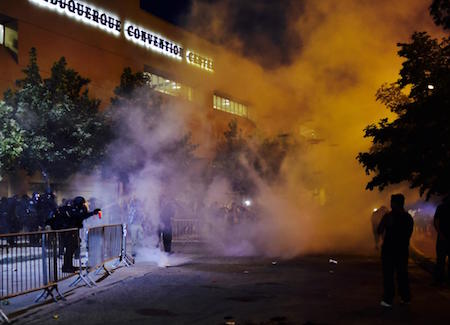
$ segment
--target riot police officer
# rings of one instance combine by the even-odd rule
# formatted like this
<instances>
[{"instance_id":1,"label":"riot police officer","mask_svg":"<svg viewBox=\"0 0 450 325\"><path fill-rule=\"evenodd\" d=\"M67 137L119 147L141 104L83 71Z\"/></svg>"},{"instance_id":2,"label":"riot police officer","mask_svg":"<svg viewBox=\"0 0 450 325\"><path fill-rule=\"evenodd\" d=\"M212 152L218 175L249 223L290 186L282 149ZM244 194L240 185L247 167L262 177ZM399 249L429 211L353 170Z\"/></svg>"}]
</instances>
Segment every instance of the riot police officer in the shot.
<instances>
[{"instance_id":1,"label":"riot police officer","mask_svg":"<svg viewBox=\"0 0 450 325\"><path fill-rule=\"evenodd\" d=\"M17 218L18 226L19 231L26 231L24 232L31 231L31 230L30 226L32 221L31 212L29 205L30 197L29 199L28 195L24 195L16 202L15 213Z\"/></svg>"},{"instance_id":2,"label":"riot police officer","mask_svg":"<svg viewBox=\"0 0 450 325\"><path fill-rule=\"evenodd\" d=\"M90 212L89 213L86 201L83 197L79 196L74 198L70 206L67 205L59 207L55 212L54 217L47 223L54 229L67 229L76 228L81 229L83 226L83 221L94 215L98 214L101 210L97 208ZM63 246L65 249L62 271L66 273L72 273L76 270L73 265L73 255L79 247L78 235L77 237L73 232L61 233L61 239Z\"/></svg>"},{"instance_id":3,"label":"riot police officer","mask_svg":"<svg viewBox=\"0 0 450 325\"><path fill-rule=\"evenodd\" d=\"M8 227L8 200L6 197L2 197L0 200L0 234L4 234L9 232Z\"/></svg>"},{"instance_id":4,"label":"riot police officer","mask_svg":"<svg viewBox=\"0 0 450 325\"><path fill-rule=\"evenodd\" d=\"M45 225L49 219L51 219L58 207L56 202L56 198L54 194L51 190L47 190L43 195L38 198L37 205L36 205L38 216L38 223L41 227Z\"/></svg>"}]
</instances>

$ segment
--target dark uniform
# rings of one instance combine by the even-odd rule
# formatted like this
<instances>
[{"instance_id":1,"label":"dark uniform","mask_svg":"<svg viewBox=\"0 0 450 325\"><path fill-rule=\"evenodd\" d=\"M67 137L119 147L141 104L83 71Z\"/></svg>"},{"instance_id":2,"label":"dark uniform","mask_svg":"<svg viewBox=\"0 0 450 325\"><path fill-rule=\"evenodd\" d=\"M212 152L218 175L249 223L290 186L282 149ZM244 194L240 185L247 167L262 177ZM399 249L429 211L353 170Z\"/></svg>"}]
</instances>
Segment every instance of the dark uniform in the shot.
<instances>
[{"instance_id":1,"label":"dark uniform","mask_svg":"<svg viewBox=\"0 0 450 325\"><path fill-rule=\"evenodd\" d=\"M445 278L445 266L446 258L449 257L448 266L448 276L447 280L450 281L450 199L448 196L445 201L437 207L434 217L434 224L438 234L436 244L436 259L435 280L438 284L444 282Z\"/></svg>"},{"instance_id":2,"label":"dark uniform","mask_svg":"<svg viewBox=\"0 0 450 325\"><path fill-rule=\"evenodd\" d=\"M19 232L20 225L16 213L16 208L18 204L17 196L14 196L7 199L7 224L8 232L11 233L15 233Z\"/></svg>"},{"instance_id":3,"label":"dark uniform","mask_svg":"<svg viewBox=\"0 0 450 325\"><path fill-rule=\"evenodd\" d=\"M36 206L38 217L38 226L42 227L46 224L49 219L52 219L53 215L56 211L58 207L56 203L56 199L54 194L50 191L48 191L41 196L40 196L36 204Z\"/></svg>"},{"instance_id":4,"label":"dark uniform","mask_svg":"<svg viewBox=\"0 0 450 325\"><path fill-rule=\"evenodd\" d=\"M44 226L44 223L41 223L39 219L38 212L39 198L40 198L39 194L35 192L32 196L28 203L29 215L30 215L29 226L29 230L32 231L37 231L39 228Z\"/></svg>"},{"instance_id":5,"label":"dark uniform","mask_svg":"<svg viewBox=\"0 0 450 325\"><path fill-rule=\"evenodd\" d=\"M2 197L0 201L0 234L3 234L8 233L8 200L6 197Z\"/></svg>"},{"instance_id":6,"label":"dark uniform","mask_svg":"<svg viewBox=\"0 0 450 325\"><path fill-rule=\"evenodd\" d=\"M171 220L175 214L175 210L174 206L171 202L167 201L161 205L160 216L160 225L158 233L158 236L162 235L163 244L165 252L169 253L171 252L172 236L172 227Z\"/></svg>"},{"instance_id":7,"label":"dark uniform","mask_svg":"<svg viewBox=\"0 0 450 325\"><path fill-rule=\"evenodd\" d=\"M394 272L397 276L398 291L401 297L404 302L409 302L411 298L408 274L409 244L413 230L414 222L410 214L405 211L403 207L404 201L403 195L396 194L391 197L391 202L392 210L384 215L378 227L378 233L384 236L381 254L382 259L383 279L384 290L383 297L383 301L389 305L392 304L395 292L394 279Z\"/></svg>"},{"instance_id":8,"label":"dark uniform","mask_svg":"<svg viewBox=\"0 0 450 325\"><path fill-rule=\"evenodd\" d=\"M81 197L75 197L71 206L62 206L56 209L54 216L46 223L56 230L76 228L80 230L83 226L83 221L92 216L99 213L100 209L96 209L90 212L87 210L85 198ZM79 247L78 236L72 232L61 233L61 240L65 250L64 255L64 263L62 268L62 272L73 273L75 269L72 264L73 260L73 255Z\"/></svg>"},{"instance_id":9,"label":"dark uniform","mask_svg":"<svg viewBox=\"0 0 450 325\"><path fill-rule=\"evenodd\" d=\"M27 195L23 195L22 198L17 201L15 211L18 222L18 227L19 231L31 231L30 225L32 220L30 206L29 207L30 199Z\"/></svg>"}]
</instances>

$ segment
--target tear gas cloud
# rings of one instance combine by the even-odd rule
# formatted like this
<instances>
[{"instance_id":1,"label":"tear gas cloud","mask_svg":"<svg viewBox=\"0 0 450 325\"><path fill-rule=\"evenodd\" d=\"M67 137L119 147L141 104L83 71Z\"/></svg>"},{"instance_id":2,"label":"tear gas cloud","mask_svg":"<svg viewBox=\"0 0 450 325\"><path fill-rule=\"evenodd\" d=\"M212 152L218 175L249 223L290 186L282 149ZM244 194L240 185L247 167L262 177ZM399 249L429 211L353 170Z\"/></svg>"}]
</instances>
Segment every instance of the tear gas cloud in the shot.
<instances>
[{"instance_id":1,"label":"tear gas cloud","mask_svg":"<svg viewBox=\"0 0 450 325\"><path fill-rule=\"evenodd\" d=\"M397 42L407 42L414 31L425 30L438 37L443 35L434 25L427 10L432 1L417 0L387 1L288 1L290 6L301 7L300 11L290 9L286 15L288 33L292 39L292 31L296 30L301 46L296 41L290 42L282 36L286 42L280 45L289 52L290 64L281 63L277 68L259 69L250 65L240 65L230 70L227 82L247 91L254 108L251 113L259 128L270 134L290 132L296 138L306 138L306 149L294 153L287 158L283 167L286 183L278 186L263 188L260 199L269 213L272 224L263 231L269 250L292 254L328 250L351 250L371 247L369 219L372 209L383 204L388 206L390 194L399 191L407 194L407 203L418 199L417 193L410 193L405 185L393 186L382 193L364 191L368 178L355 158L358 152L367 150L370 144L363 136L364 127L384 117L392 117L389 111L375 101L374 94L383 82L396 82L402 61L397 55ZM193 6L192 26L228 48L240 50L253 60L264 63L271 55L274 62L280 57L264 47L256 48L249 54L246 43L228 33L235 21L237 1L197 1ZM251 33L253 37L265 37L264 32ZM251 20L248 25L265 23Z\"/></svg>"},{"instance_id":2,"label":"tear gas cloud","mask_svg":"<svg viewBox=\"0 0 450 325\"><path fill-rule=\"evenodd\" d=\"M224 33L234 29L226 25L233 23L233 1L197 1L193 3L190 21L199 33L217 41L224 47L246 54L250 59L230 56L229 52L219 49L214 60L219 64L236 58L236 64L227 65L227 71L215 86L219 89L224 85L251 102L251 116L263 136L274 136L281 133L289 133L293 142L298 143L298 148L289 153L282 166L282 181L270 186L249 170L259 189L258 195L251 199L258 208L258 221L245 223L231 233L225 231L221 219L206 212L207 208L216 202L228 205L231 199L229 184L223 179L217 178L207 183L198 182L197 171L171 169L170 161L159 162L151 159L130 177L130 187L145 207L145 224L157 225L159 221L158 204L162 188L169 188L170 195L185 203L183 213L190 217L199 217L213 242L212 247L218 252L237 255L258 254L293 256L297 254L330 251L357 251L365 254L373 246L370 235L370 215L373 208L388 204L390 193L401 191L407 195L407 201L417 200L417 194L407 192L407 187L401 184L381 193L364 191L368 178L355 159L358 152L367 150L370 144L363 136L364 127L384 117L392 117L387 109L375 101L375 93L382 83L396 81L402 63L397 54L396 42L406 42L415 30L427 30L437 37L440 33L434 26L428 12L429 1L420 0L382 1L312 1L291 2L301 8L287 16L285 29L290 33L280 46L290 48L289 40L299 36L287 59L272 65L267 69L253 62L280 61L279 52L266 50L262 47L250 52L239 37ZM182 137L189 129L187 125L192 109L171 104L164 111L163 122L148 136L139 110L135 110L124 118L124 128L129 131L126 139L139 145L130 147L125 141L116 143L114 162L119 164L134 155L151 156L173 140ZM116 185L100 183L92 195L108 202L107 193L117 193ZM170 181L160 177L163 173L170 176ZM139 148L140 152L129 152L130 148ZM200 146L206 145L197 139L193 140ZM266 41L255 42L264 46ZM263 33L254 37L265 37Z\"/></svg>"}]
</instances>

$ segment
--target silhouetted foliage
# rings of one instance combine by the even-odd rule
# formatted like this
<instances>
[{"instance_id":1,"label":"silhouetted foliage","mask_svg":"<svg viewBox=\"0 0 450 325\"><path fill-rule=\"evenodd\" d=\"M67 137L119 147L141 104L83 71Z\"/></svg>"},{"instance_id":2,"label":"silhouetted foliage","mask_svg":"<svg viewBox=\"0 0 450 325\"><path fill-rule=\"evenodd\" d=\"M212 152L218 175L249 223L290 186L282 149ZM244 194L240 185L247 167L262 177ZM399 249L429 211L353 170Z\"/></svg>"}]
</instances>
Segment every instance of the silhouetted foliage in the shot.
<instances>
[{"instance_id":1,"label":"silhouetted foliage","mask_svg":"<svg viewBox=\"0 0 450 325\"><path fill-rule=\"evenodd\" d=\"M397 115L396 120L390 121L386 118L381 120L376 124L369 125L365 130L365 137L372 138L372 145L369 151L360 153L357 158L364 167L367 174L374 174L373 178L367 185L367 189L371 190L375 188L382 190L387 186L405 181L413 188L418 188L421 195L426 193L427 199L432 195L444 195L449 193L450 183L450 67L450 53L449 38L445 38L440 41L433 39L423 32L413 34L411 43L399 43L399 56L405 59L400 74L399 80L393 84L382 86L377 93L377 100L381 102Z\"/></svg>"},{"instance_id":2,"label":"silhouetted foliage","mask_svg":"<svg viewBox=\"0 0 450 325\"><path fill-rule=\"evenodd\" d=\"M441 26L445 29L450 29L450 1L448 0L433 0L433 1L430 7L430 14L431 14L436 25Z\"/></svg>"}]
</instances>

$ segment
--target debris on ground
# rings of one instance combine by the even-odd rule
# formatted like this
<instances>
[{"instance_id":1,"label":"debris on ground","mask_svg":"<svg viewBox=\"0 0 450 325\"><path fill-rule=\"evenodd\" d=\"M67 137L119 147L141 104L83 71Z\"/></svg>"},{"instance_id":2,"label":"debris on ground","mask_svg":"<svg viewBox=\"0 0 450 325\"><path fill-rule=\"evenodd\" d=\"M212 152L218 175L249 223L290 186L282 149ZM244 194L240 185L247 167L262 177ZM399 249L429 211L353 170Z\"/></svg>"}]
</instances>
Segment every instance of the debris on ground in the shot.
<instances>
[{"instance_id":1,"label":"debris on ground","mask_svg":"<svg viewBox=\"0 0 450 325\"><path fill-rule=\"evenodd\" d=\"M338 261L334 259L331 259L330 257L329 262L329 263L336 264L338 264Z\"/></svg>"},{"instance_id":2,"label":"debris on ground","mask_svg":"<svg viewBox=\"0 0 450 325\"><path fill-rule=\"evenodd\" d=\"M54 314L53 317L53 319L57 320L58 318L59 320L59 315L58 314Z\"/></svg>"},{"instance_id":3,"label":"debris on ground","mask_svg":"<svg viewBox=\"0 0 450 325\"><path fill-rule=\"evenodd\" d=\"M277 265L277 261L272 261L272 265Z\"/></svg>"},{"instance_id":4,"label":"debris on ground","mask_svg":"<svg viewBox=\"0 0 450 325\"><path fill-rule=\"evenodd\" d=\"M247 274L249 273L249 271L245 271L242 273Z\"/></svg>"}]
</instances>

